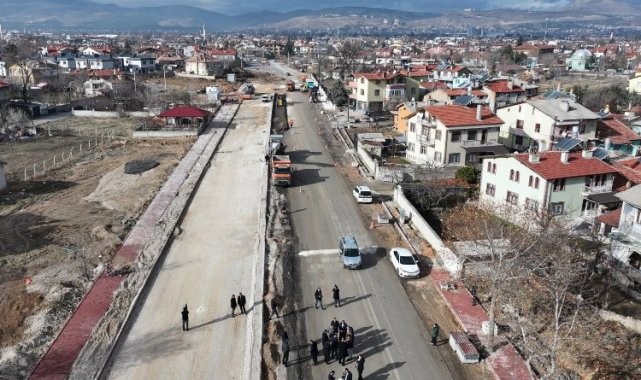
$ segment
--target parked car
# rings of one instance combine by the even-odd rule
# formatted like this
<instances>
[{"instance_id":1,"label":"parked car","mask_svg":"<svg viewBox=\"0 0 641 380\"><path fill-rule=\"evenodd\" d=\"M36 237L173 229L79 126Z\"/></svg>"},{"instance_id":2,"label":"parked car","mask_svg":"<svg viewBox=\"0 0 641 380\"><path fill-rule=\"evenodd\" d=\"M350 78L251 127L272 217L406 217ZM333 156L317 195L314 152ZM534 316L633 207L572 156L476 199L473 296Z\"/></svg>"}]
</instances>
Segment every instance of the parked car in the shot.
<instances>
[{"instance_id":1,"label":"parked car","mask_svg":"<svg viewBox=\"0 0 641 380\"><path fill-rule=\"evenodd\" d=\"M405 248L395 247L390 250L390 260L392 263L399 276L403 278L417 278L420 274L420 269L418 265L418 262L411 252Z\"/></svg>"},{"instance_id":2,"label":"parked car","mask_svg":"<svg viewBox=\"0 0 641 380\"><path fill-rule=\"evenodd\" d=\"M351 236L343 236L339 238L339 251L342 262L344 268L351 269L359 269L362 265L362 259L359 247L357 242L355 238Z\"/></svg>"},{"instance_id":3,"label":"parked car","mask_svg":"<svg viewBox=\"0 0 641 380\"><path fill-rule=\"evenodd\" d=\"M373 198L372 193L369 187L365 186L356 186L353 190L353 195L358 203L371 203L373 202Z\"/></svg>"},{"instance_id":4,"label":"parked car","mask_svg":"<svg viewBox=\"0 0 641 380\"><path fill-rule=\"evenodd\" d=\"M264 102L269 102L270 100L270 99L269 95L262 95L261 99L263 103Z\"/></svg>"}]
</instances>

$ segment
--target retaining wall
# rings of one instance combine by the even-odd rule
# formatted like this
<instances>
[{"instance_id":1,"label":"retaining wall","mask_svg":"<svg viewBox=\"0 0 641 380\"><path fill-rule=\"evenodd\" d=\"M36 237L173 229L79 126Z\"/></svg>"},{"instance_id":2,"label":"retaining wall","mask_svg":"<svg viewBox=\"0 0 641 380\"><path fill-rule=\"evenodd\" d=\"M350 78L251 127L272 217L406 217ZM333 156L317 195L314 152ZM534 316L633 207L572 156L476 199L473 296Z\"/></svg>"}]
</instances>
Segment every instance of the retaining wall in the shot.
<instances>
[{"instance_id":1,"label":"retaining wall","mask_svg":"<svg viewBox=\"0 0 641 380\"><path fill-rule=\"evenodd\" d=\"M88 110L72 110L71 112L73 116L80 117L108 118L115 118L120 117L124 115L131 117L138 117L143 118L156 116L155 112L138 112L134 111L126 112L102 111Z\"/></svg>"}]
</instances>

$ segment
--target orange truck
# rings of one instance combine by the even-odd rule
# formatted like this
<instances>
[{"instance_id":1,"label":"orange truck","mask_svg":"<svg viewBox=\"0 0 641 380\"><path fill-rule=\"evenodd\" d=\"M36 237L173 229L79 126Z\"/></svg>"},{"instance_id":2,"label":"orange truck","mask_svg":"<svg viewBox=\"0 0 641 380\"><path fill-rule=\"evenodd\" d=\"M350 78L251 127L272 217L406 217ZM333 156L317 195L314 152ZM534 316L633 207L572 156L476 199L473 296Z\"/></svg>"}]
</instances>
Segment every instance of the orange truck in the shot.
<instances>
[{"instance_id":1,"label":"orange truck","mask_svg":"<svg viewBox=\"0 0 641 380\"><path fill-rule=\"evenodd\" d=\"M272 175L271 173L272 183L277 186L290 186L292 182L292 177L293 169L291 161L289 155L272 155L271 157Z\"/></svg>"},{"instance_id":2,"label":"orange truck","mask_svg":"<svg viewBox=\"0 0 641 380\"><path fill-rule=\"evenodd\" d=\"M287 91L290 92L295 91L295 84L293 80L288 80L286 84Z\"/></svg>"}]
</instances>

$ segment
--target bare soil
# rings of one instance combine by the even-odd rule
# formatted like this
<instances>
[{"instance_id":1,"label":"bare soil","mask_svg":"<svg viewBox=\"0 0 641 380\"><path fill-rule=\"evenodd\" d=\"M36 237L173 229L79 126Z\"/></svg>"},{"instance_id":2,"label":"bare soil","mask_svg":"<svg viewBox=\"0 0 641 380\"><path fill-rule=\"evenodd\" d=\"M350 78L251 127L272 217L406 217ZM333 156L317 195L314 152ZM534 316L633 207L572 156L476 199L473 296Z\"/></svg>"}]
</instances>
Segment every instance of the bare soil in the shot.
<instances>
[{"instance_id":1,"label":"bare soil","mask_svg":"<svg viewBox=\"0 0 641 380\"><path fill-rule=\"evenodd\" d=\"M21 175L9 176L9 190L0 196L0 277L0 367L19 378L34 364L105 264L113 255L139 215L192 143L192 139L164 141L135 141L130 138L136 119L105 119L69 118L51 123L47 126L53 137L46 136L12 146L0 145L0 159L7 161L9 172L24 165L70 149L81 141L96 138L96 129L113 129L115 139L82 154L77 151L74 157L36 180L21 181ZM124 165L132 160L150 160L159 161L159 166L140 174L124 174Z\"/></svg>"}]
</instances>

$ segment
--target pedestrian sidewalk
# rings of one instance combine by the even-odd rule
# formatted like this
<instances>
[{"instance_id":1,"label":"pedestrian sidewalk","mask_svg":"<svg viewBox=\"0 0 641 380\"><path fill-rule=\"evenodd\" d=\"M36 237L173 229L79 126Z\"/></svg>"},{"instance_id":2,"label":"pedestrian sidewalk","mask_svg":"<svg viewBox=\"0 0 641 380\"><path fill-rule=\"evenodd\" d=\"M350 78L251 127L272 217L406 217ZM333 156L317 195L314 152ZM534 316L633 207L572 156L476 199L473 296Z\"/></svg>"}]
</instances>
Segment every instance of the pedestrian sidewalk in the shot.
<instances>
[{"instance_id":1,"label":"pedestrian sidewalk","mask_svg":"<svg viewBox=\"0 0 641 380\"><path fill-rule=\"evenodd\" d=\"M481 328L483 322L489 320L489 317L481 305L472 305L472 296L462 283L455 280L444 270L434 268L428 277L448 305L460 325L468 335L476 335L478 338L483 336ZM501 346L486 360L489 366L496 379L505 380L517 380L530 379L531 375L525 362L514 347L504 339L498 336L494 344ZM445 287L440 285L451 284L455 285L454 289L449 290Z\"/></svg>"}]
</instances>

